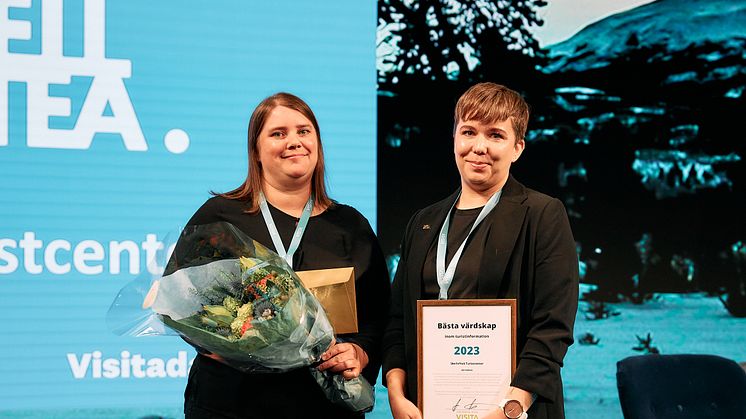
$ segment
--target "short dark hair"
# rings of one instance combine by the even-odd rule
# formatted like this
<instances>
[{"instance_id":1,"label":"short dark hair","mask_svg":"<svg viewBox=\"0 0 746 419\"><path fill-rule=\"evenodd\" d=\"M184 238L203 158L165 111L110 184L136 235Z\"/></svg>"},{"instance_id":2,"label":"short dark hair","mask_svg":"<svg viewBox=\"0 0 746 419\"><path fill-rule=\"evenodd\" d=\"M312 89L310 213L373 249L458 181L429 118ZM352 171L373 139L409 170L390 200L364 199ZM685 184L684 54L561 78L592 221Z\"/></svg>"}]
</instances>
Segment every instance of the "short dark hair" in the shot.
<instances>
[{"instance_id":1,"label":"short dark hair","mask_svg":"<svg viewBox=\"0 0 746 419\"><path fill-rule=\"evenodd\" d=\"M459 121L475 120L485 124L490 124L510 120L516 136L516 141L523 140L526 133L529 116L529 106L521 95L517 92L499 84L488 82L483 82L470 87L459 99L456 106L454 116L454 133Z\"/></svg>"}]
</instances>

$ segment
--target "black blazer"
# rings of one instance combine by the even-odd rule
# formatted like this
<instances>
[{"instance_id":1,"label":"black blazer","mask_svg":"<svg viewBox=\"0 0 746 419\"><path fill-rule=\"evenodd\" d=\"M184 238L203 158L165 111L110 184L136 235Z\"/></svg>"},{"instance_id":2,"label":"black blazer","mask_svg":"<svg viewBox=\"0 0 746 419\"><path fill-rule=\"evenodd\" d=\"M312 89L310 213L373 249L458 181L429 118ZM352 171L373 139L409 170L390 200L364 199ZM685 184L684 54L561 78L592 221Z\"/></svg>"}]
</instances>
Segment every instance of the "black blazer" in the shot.
<instances>
[{"instance_id":1,"label":"black blazer","mask_svg":"<svg viewBox=\"0 0 746 419\"><path fill-rule=\"evenodd\" d=\"M563 392L560 371L566 351L573 341L573 328L578 300L578 260L574 241L564 207L558 200L525 187L510 176L506 183L498 204L479 228L488 228L486 246L478 273L478 298L517 298L517 366L511 385L534 393L539 397L528 412L530 418L564 418ZM394 368L403 368L407 373L407 397L416 403L417 393L416 302L421 297L421 274L428 250L437 236L450 208L458 196L458 191L447 198L417 212L409 221L402 244L402 254L392 288L392 295L390 319L384 338L383 374ZM463 253L468 253L473 241L469 241Z\"/></svg>"}]
</instances>

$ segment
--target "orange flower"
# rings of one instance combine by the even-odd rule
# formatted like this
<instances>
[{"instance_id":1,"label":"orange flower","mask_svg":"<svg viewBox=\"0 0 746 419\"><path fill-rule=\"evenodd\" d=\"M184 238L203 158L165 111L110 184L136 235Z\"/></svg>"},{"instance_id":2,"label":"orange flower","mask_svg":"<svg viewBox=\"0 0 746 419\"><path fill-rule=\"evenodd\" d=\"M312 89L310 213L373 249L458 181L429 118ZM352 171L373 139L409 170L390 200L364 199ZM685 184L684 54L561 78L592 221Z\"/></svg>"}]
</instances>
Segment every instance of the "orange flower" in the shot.
<instances>
[{"instance_id":1,"label":"orange flower","mask_svg":"<svg viewBox=\"0 0 746 419\"><path fill-rule=\"evenodd\" d=\"M251 323L251 322L253 319L253 317L248 317L246 321L244 323L241 329L241 335L243 336L246 332L249 329L253 328L253 325Z\"/></svg>"}]
</instances>

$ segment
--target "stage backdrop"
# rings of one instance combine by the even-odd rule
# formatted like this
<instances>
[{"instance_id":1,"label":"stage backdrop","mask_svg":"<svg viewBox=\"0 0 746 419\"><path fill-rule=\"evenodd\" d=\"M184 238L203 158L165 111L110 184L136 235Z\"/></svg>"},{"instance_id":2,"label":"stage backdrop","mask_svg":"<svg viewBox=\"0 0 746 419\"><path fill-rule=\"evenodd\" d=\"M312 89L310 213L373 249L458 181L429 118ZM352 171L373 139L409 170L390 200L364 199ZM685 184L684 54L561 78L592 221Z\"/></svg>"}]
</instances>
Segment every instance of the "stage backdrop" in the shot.
<instances>
[{"instance_id":1,"label":"stage backdrop","mask_svg":"<svg viewBox=\"0 0 746 419\"><path fill-rule=\"evenodd\" d=\"M184 224L212 190L225 191L239 185L247 173L246 131L249 114L261 99L277 91L290 91L307 100L318 116L325 148L332 197L359 209L375 228L376 178L375 2L322 1L225 2L62 0L0 0L0 259L0 415L24 417L135 417L170 409L178 414L193 350L176 337L124 338L111 335L104 322L105 314L119 288L139 275L148 273L147 261L163 251L164 236Z\"/></svg>"}]
</instances>

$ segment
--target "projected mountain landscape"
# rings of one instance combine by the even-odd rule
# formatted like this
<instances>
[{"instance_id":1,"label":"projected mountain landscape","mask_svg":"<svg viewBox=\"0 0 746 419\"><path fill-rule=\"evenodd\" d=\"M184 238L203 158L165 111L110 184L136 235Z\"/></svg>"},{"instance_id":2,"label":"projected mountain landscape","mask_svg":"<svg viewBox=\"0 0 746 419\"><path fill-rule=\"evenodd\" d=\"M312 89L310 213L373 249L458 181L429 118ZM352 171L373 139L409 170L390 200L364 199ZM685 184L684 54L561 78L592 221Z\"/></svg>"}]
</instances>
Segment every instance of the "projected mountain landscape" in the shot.
<instances>
[{"instance_id":1,"label":"projected mountain landscape","mask_svg":"<svg viewBox=\"0 0 746 419\"><path fill-rule=\"evenodd\" d=\"M738 126L746 108L746 2L662 0L619 14L588 26L570 39L548 48L549 61L542 69L552 89L544 103L537 107L538 126L529 139L538 149L563 147L563 160L559 166L559 191L576 220L574 233L583 246L581 258L588 259L588 279L620 291L680 291L696 289L713 292L728 290L734 311L736 299L743 298L743 242L745 237L743 214L746 210L743 157L746 148Z\"/></svg>"},{"instance_id":2,"label":"projected mountain landscape","mask_svg":"<svg viewBox=\"0 0 746 419\"><path fill-rule=\"evenodd\" d=\"M437 67L425 74L405 71L408 63L425 62L423 49L404 45L386 57L390 66L379 72L379 222L384 249L396 262L396 247L403 227L414 210L448 195L457 185L458 175L452 165L452 110L457 96L473 83L486 80L505 84L522 91L533 108L525 154L511 170L517 179L528 186L561 198L567 207L580 256L582 288L575 332L576 344L569 350L564 371L567 418L621 417L615 378L616 362L628 356L649 353L710 353L745 362L746 334L746 140L740 126L746 114L746 1L660 0L593 22L565 41L535 51L532 40L522 40L523 50L514 48L507 40L478 33L468 48L457 44L469 66L458 60L460 73L437 74ZM393 37L418 32L427 34L436 19L443 29L434 43L447 38L449 10L444 4L443 16L408 10L405 28L381 24ZM521 2L525 25L536 17L525 9L528 2ZM389 22L388 16L379 10L379 22ZM423 91L436 92L423 101ZM496 30L506 23L494 20ZM543 6L531 3L534 12ZM496 8L509 7L495 1Z\"/></svg>"}]
</instances>

